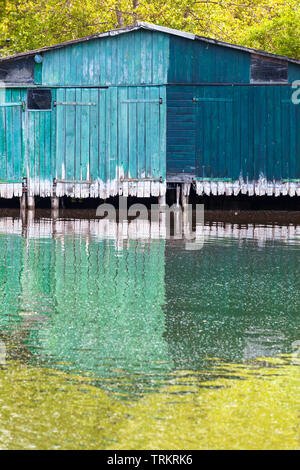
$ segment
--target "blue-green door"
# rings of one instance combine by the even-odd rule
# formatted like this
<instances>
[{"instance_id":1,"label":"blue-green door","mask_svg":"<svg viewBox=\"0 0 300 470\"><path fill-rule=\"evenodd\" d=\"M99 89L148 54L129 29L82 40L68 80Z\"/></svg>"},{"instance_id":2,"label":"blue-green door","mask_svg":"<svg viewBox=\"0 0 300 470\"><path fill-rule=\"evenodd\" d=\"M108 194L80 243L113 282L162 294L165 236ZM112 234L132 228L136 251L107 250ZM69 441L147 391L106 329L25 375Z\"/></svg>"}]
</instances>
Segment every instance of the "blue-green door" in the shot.
<instances>
[{"instance_id":1,"label":"blue-green door","mask_svg":"<svg viewBox=\"0 0 300 470\"><path fill-rule=\"evenodd\" d=\"M24 123L24 107L25 91L21 89L3 89L0 89L0 197L10 198L14 196L20 196L22 193L22 179L24 175L24 160L25 156L23 127Z\"/></svg>"},{"instance_id":2,"label":"blue-green door","mask_svg":"<svg viewBox=\"0 0 300 470\"><path fill-rule=\"evenodd\" d=\"M56 145L55 174L58 193L67 194L80 197L85 195L86 191L89 196L89 184L91 180L99 177L99 159L102 155L99 151L99 142L105 142L105 105L107 90L103 89L79 88L63 88L57 90L55 106L56 112ZM99 122L100 116L101 112L104 120Z\"/></svg>"},{"instance_id":3,"label":"blue-green door","mask_svg":"<svg viewBox=\"0 0 300 470\"><path fill-rule=\"evenodd\" d=\"M206 86L194 88L194 103L196 127L195 165L197 179L229 181L236 182L266 181L271 183L298 180L300 176L300 132L300 106L292 103L293 88L286 86Z\"/></svg>"},{"instance_id":4,"label":"blue-green door","mask_svg":"<svg viewBox=\"0 0 300 470\"><path fill-rule=\"evenodd\" d=\"M195 174L197 179L214 179L218 180L220 178L225 180L234 176L238 177L240 160L236 161L233 157L235 150L234 140L239 136L234 135L234 93L232 87L200 87L195 89L193 100L194 111L196 118L196 135L195 158ZM239 117L235 116L238 120Z\"/></svg>"},{"instance_id":5,"label":"blue-green door","mask_svg":"<svg viewBox=\"0 0 300 470\"><path fill-rule=\"evenodd\" d=\"M56 116L56 111L54 107L54 103L56 98L56 89L51 89L51 103L49 103L49 109L33 109L28 102L27 96L23 122L23 129L25 152L25 160L26 174L29 194L44 197L48 197L52 196L53 182L56 173L55 150Z\"/></svg>"},{"instance_id":6,"label":"blue-green door","mask_svg":"<svg viewBox=\"0 0 300 470\"><path fill-rule=\"evenodd\" d=\"M122 193L142 196L159 195L161 190L160 184L165 181L166 153L166 110L165 87L111 87L109 88L78 88L58 89L55 104L57 122L56 127L56 190L58 195L66 194L77 197L99 197L104 198ZM146 187L140 188L139 182Z\"/></svg>"}]
</instances>

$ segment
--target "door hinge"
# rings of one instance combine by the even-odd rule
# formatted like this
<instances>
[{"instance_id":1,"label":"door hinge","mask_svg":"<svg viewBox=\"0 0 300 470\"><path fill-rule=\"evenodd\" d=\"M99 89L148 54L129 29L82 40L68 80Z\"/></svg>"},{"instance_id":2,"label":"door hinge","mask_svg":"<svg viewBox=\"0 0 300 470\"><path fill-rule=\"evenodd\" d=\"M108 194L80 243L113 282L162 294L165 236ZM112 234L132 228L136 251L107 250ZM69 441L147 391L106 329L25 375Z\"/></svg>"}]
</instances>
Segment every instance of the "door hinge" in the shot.
<instances>
[{"instance_id":1,"label":"door hinge","mask_svg":"<svg viewBox=\"0 0 300 470\"><path fill-rule=\"evenodd\" d=\"M98 103L90 102L60 102L54 101L53 106L54 104L54 107L61 105L66 106L96 106L97 104Z\"/></svg>"},{"instance_id":2,"label":"door hinge","mask_svg":"<svg viewBox=\"0 0 300 470\"><path fill-rule=\"evenodd\" d=\"M22 102L18 102L12 103L14 102L8 103L0 103L0 107L8 108L13 107L22 107L23 110L25 110L25 103L24 101Z\"/></svg>"}]
</instances>

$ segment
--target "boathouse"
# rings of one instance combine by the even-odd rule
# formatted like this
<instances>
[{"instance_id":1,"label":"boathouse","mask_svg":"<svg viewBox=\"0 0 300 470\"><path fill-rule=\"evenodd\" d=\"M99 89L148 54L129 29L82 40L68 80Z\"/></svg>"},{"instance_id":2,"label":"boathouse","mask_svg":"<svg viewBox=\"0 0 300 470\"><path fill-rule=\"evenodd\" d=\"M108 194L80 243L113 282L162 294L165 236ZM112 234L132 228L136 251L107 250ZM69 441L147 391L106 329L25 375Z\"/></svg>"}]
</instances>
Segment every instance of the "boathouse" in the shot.
<instances>
[{"instance_id":1,"label":"boathouse","mask_svg":"<svg viewBox=\"0 0 300 470\"><path fill-rule=\"evenodd\" d=\"M65 195L79 198L96 197L105 198L118 195L143 197L158 196L163 201L167 188L181 185L186 196L192 185L198 194L229 195L300 195L300 88L300 61L145 23L136 25L0 59L0 197L9 198L26 194L32 206L35 196L59 198Z\"/></svg>"}]
</instances>

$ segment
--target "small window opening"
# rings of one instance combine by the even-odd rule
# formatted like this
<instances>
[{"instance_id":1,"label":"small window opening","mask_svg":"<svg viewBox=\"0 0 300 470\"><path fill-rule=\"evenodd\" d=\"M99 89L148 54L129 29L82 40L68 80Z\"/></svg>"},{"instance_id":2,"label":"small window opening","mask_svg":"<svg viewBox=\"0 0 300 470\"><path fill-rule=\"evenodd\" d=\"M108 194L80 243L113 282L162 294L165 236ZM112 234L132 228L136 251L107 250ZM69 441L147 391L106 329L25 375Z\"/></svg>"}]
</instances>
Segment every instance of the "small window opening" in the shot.
<instances>
[{"instance_id":1,"label":"small window opening","mask_svg":"<svg viewBox=\"0 0 300 470\"><path fill-rule=\"evenodd\" d=\"M251 83L288 83L288 62L286 61L275 59L271 57L267 57L253 54L251 56Z\"/></svg>"},{"instance_id":2,"label":"small window opening","mask_svg":"<svg viewBox=\"0 0 300 470\"><path fill-rule=\"evenodd\" d=\"M51 110L52 108L52 94L50 89L42 89L35 88L31 89L28 89L27 96L27 109L30 110Z\"/></svg>"}]
</instances>

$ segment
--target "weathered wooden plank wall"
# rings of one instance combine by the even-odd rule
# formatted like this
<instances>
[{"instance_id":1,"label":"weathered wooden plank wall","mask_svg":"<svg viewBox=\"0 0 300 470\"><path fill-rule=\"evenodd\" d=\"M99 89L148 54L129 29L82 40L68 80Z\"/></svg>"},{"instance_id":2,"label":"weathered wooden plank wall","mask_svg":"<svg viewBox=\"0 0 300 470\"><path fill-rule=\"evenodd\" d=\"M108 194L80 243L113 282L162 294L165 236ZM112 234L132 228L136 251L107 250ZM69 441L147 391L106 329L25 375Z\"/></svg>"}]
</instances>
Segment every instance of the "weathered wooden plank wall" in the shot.
<instances>
[{"instance_id":1,"label":"weathered wooden plank wall","mask_svg":"<svg viewBox=\"0 0 300 470\"><path fill-rule=\"evenodd\" d=\"M49 196L98 197L104 198L119 194L143 197L165 195L166 181L195 180L198 194L237 194L241 191L248 194L300 194L299 141L299 107L291 104L291 89L286 85L300 78L300 66L282 58L270 58L268 54L256 56L248 51L200 40L191 35L183 37L147 28L124 33L112 32L101 38L86 39L76 43L41 51L42 56L34 63L34 54L1 62L0 75L14 81L13 88L0 88L0 197L20 196L22 192L22 178L26 177L29 195ZM26 104L26 89L33 80L35 86L52 89L52 110L28 110ZM256 87L255 82L269 81L269 86ZM22 67L24 78L23 89L20 83ZM275 87L274 81L284 85Z\"/></svg>"},{"instance_id":2,"label":"weathered wooden plank wall","mask_svg":"<svg viewBox=\"0 0 300 470\"><path fill-rule=\"evenodd\" d=\"M266 86L187 86L183 87L168 87L167 162L167 179L175 181L188 180L196 181L197 194L237 194L278 195L283 194L300 195L300 107L292 103L292 95L293 91L292 87Z\"/></svg>"},{"instance_id":3,"label":"weathered wooden plank wall","mask_svg":"<svg viewBox=\"0 0 300 470\"><path fill-rule=\"evenodd\" d=\"M67 195L75 197L107 197L120 194L144 197L164 195L166 188L166 88L152 85L165 84L167 80L169 47L169 36L161 33L146 31L136 31L123 35L88 41L48 51L43 54L43 62L34 66L34 84L52 87L52 111L28 110L26 104L26 91L11 90L7 100L11 103L15 95L21 92L25 107L24 113L20 108L1 108L2 121L0 125L2 145L9 148L1 151L5 158L1 160L3 170L0 176L6 178L17 177L11 162L17 152L9 147L22 142L22 149L15 158L23 168L22 176L27 176L28 195L50 196L55 193L59 196ZM21 194L21 185L16 193L14 186L1 186L4 192L0 192L5 198ZM151 85L138 88L134 85ZM13 124L7 121L13 119Z\"/></svg>"},{"instance_id":4,"label":"weathered wooden plank wall","mask_svg":"<svg viewBox=\"0 0 300 470\"><path fill-rule=\"evenodd\" d=\"M168 77L168 83L195 83L249 83L250 79L250 55L249 53L212 44L204 43L200 41L193 41L178 37L170 37L170 63Z\"/></svg>"},{"instance_id":5,"label":"weathered wooden plank wall","mask_svg":"<svg viewBox=\"0 0 300 470\"><path fill-rule=\"evenodd\" d=\"M166 94L165 87L111 87L107 89L91 89L87 88L77 89L57 89L56 173L57 183L56 193L60 196L65 194L75 197L99 197L104 198L121 194L141 197L158 196L164 194L166 189ZM60 103L75 103L76 105Z\"/></svg>"},{"instance_id":6,"label":"weathered wooden plank wall","mask_svg":"<svg viewBox=\"0 0 300 470\"><path fill-rule=\"evenodd\" d=\"M247 52L198 41L192 41L172 36L170 40L170 65L167 83L179 86L167 86L167 181L172 182L196 181L197 194L236 194L240 193L261 195L300 194L300 148L300 107L292 104L292 88L285 86L276 86L290 83L300 78L300 66L275 57L253 55ZM195 86L206 83L210 86ZM266 86L255 86L256 82Z\"/></svg>"},{"instance_id":7,"label":"weathered wooden plank wall","mask_svg":"<svg viewBox=\"0 0 300 470\"><path fill-rule=\"evenodd\" d=\"M176 86L172 87L167 87L167 178L170 182L174 177L177 181L181 175L185 180L189 174L191 178L196 175L196 164L195 160L196 148L196 120L195 107L193 102L194 92L194 87L188 86Z\"/></svg>"},{"instance_id":8,"label":"weathered wooden plank wall","mask_svg":"<svg viewBox=\"0 0 300 470\"><path fill-rule=\"evenodd\" d=\"M55 166L56 144L56 113L52 111L25 110L24 114L24 124L23 128L25 152L23 157L26 168L26 175L29 195L38 195L42 197L51 197L53 188L53 180L56 170ZM56 94L56 90L52 90L52 99L55 100Z\"/></svg>"},{"instance_id":9,"label":"weathered wooden plank wall","mask_svg":"<svg viewBox=\"0 0 300 470\"><path fill-rule=\"evenodd\" d=\"M74 197L99 197L104 198L121 194L142 197L165 195L166 186L166 87L145 87L76 88L60 88L52 90L52 101L58 103L48 111L23 109L22 103L26 101L26 89L15 89L1 90L0 115L0 130L1 134L0 147L1 160L0 177L0 194L4 197L20 196L22 192L22 178L27 177L28 194L34 196L49 197L55 193L59 196L67 195Z\"/></svg>"},{"instance_id":10,"label":"weathered wooden plank wall","mask_svg":"<svg viewBox=\"0 0 300 470\"><path fill-rule=\"evenodd\" d=\"M83 42L44 53L43 60L42 81L43 85L95 86L116 85L161 84L167 83L167 78L169 59L169 35L148 31L134 31L113 37L108 37Z\"/></svg>"}]
</instances>

